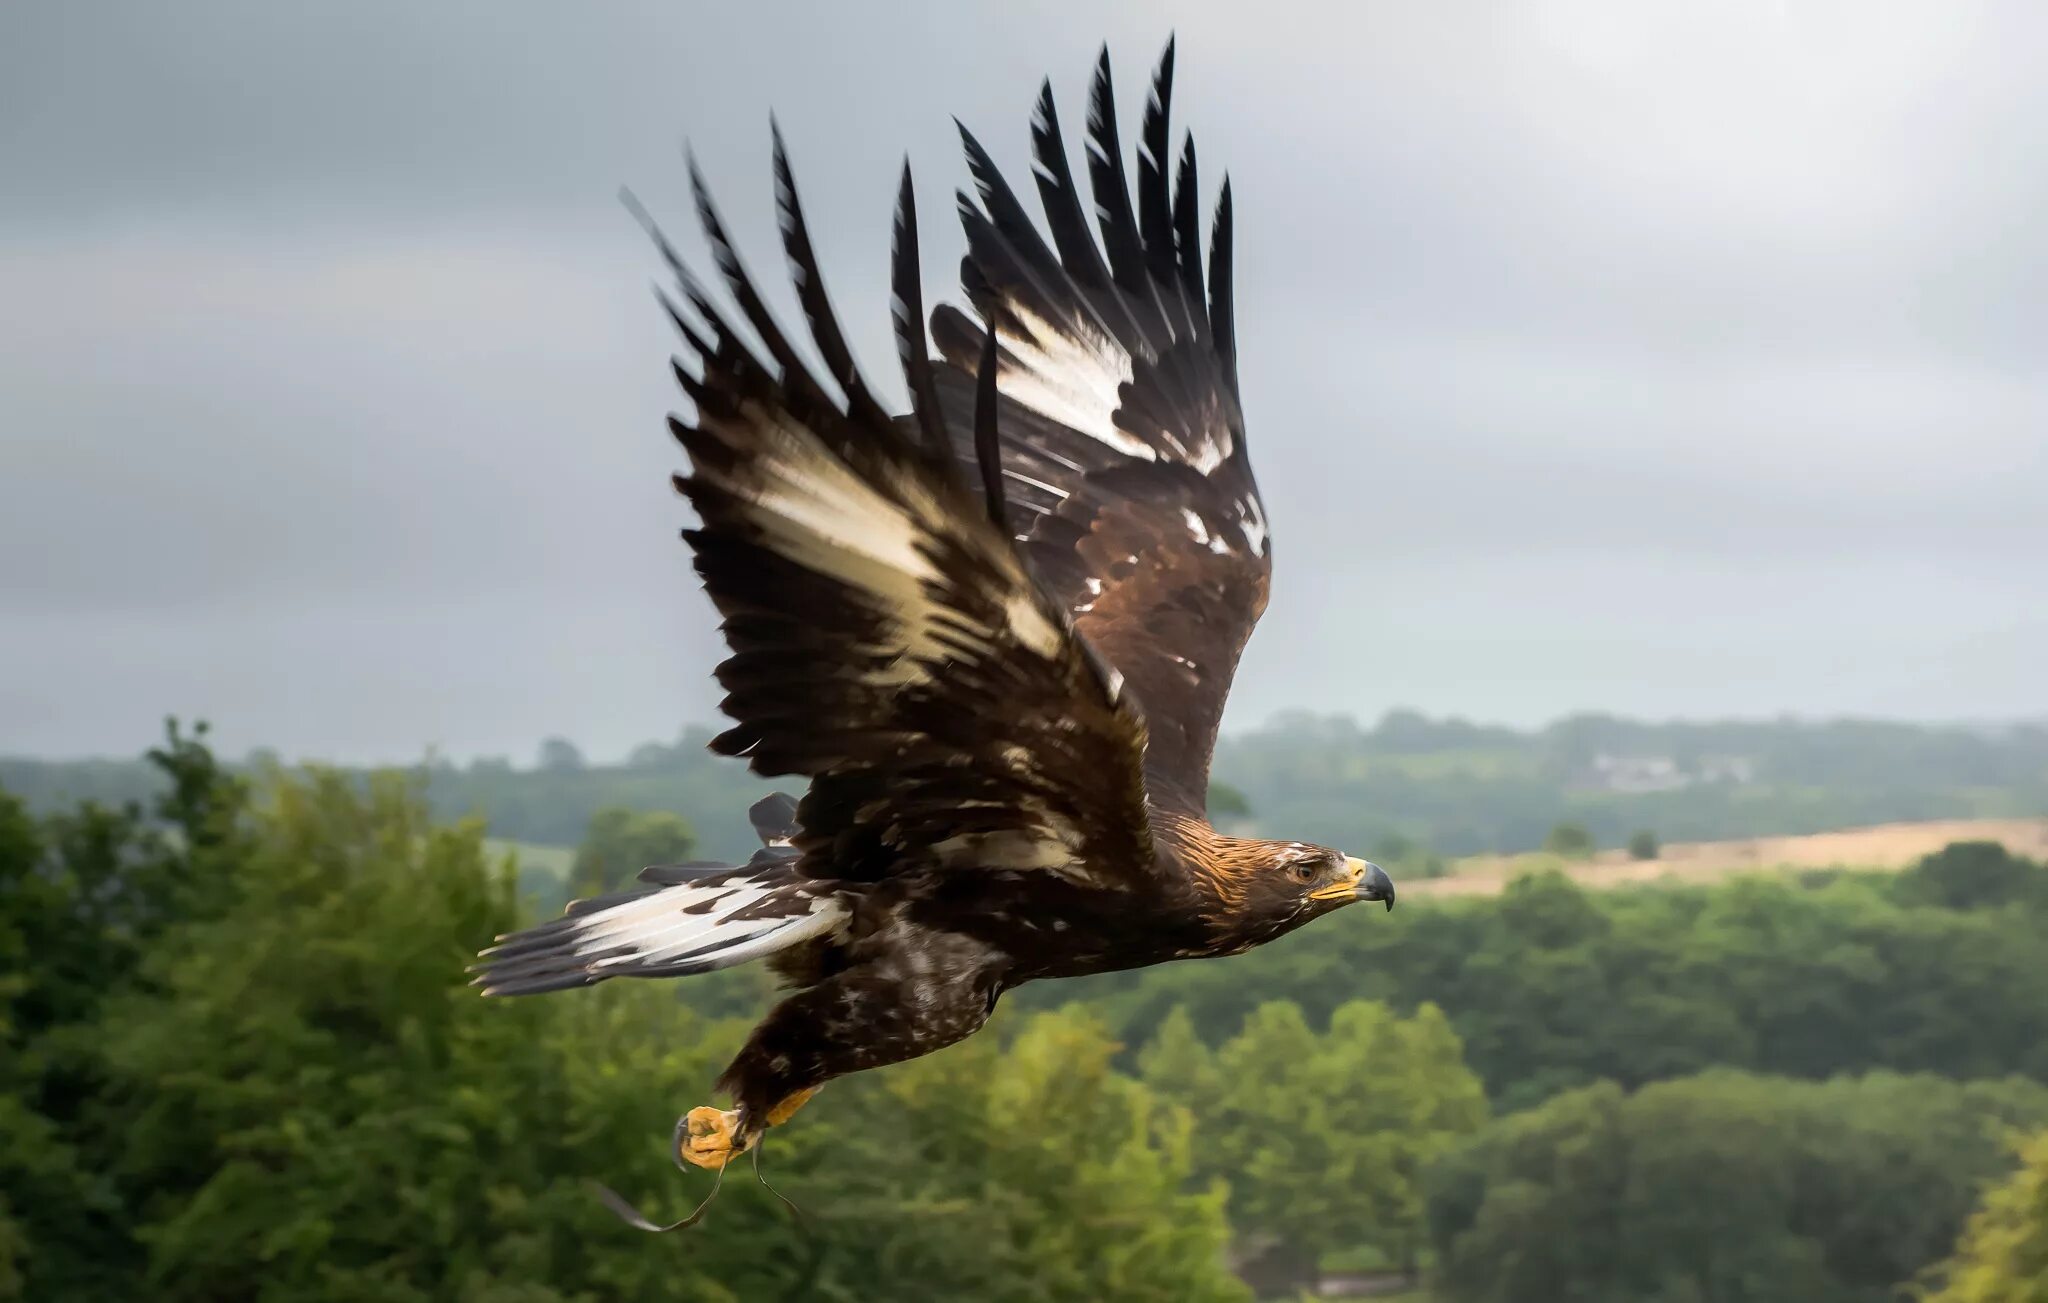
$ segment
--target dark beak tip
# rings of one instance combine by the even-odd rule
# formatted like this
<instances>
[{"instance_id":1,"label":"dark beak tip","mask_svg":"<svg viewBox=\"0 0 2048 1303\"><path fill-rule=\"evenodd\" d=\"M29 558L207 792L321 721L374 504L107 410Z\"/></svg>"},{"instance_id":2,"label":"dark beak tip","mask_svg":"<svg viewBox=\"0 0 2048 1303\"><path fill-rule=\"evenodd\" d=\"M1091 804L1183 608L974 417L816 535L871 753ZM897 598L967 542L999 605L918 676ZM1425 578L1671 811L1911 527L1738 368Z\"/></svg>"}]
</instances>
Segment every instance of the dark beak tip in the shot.
<instances>
[{"instance_id":1,"label":"dark beak tip","mask_svg":"<svg viewBox=\"0 0 2048 1303\"><path fill-rule=\"evenodd\" d=\"M1376 865L1369 865L1364 882L1363 898L1382 901L1386 910L1390 911L1394 907L1396 892L1394 885L1386 873Z\"/></svg>"}]
</instances>

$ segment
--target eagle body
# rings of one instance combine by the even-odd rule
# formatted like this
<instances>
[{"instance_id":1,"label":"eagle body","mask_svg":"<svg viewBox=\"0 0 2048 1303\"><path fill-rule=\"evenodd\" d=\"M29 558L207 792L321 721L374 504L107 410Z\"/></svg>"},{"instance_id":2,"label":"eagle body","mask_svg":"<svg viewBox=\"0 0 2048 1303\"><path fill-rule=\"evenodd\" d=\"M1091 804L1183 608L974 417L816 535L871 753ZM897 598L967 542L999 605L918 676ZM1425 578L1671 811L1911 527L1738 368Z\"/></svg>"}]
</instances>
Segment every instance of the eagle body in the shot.
<instances>
[{"instance_id":1,"label":"eagle body","mask_svg":"<svg viewBox=\"0 0 2048 1303\"><path fill-rule=\"evenodd\" d=\"M589 985L615 976L678 977L765 958L795 990L765 1018L717 1084L738 1106L692 1112L680 1156L712 1167L745 1150L832 1077L929 1053L975 1032L1007 990L1024 982L1241 953L1357 899L1394 901L1381 870L1318 845L1225 836L1206 822L1208 767L1233 671L1267 599L1270 526L1249 463L1238 391L1229 181L1221 185L1204 265L1193 140L1168 174L1173 45L1167 45L1144 114L1131 197L1105 50L1089 98L1086 203L1069 166L1048 85L1031 119L1043 233L976 140L961 128L975 195L959 195L967 306L923 311L914 192L905 166L895 221L891 304L911 412L892 416L868 390L827 297L778 129L773 165L784 250L822 374L786 338L741 262L693 162L692 189L713 259L745 333L649 222L676 285L661 301L685 348L673 371L695 411L669 420L691 468L674 480L700 521L683 533L733 654L716 669L732 724L711 746L762 773L809 780L801 801L777 794L750 811L763 846L746 865L650 866L635 890L571 904L565 916L500 940L477 966L485 994L512 996Z\"/></svg>"}]
</instances>

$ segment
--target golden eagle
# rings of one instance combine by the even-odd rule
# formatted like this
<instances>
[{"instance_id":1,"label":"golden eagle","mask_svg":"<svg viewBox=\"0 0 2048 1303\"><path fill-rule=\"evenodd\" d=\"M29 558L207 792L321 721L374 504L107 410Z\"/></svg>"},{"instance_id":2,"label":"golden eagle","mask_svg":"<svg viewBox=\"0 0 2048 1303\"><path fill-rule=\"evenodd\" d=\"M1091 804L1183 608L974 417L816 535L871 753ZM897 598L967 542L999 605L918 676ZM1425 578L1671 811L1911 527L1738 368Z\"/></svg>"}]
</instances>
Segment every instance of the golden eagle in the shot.
<instances>
[{"instance_id":1,"label":"golden eagle","mask_svg":"<svg viewBox=\"0 0 2048 1303\"><path fill-rule=\"evenodd\" d=\"M649 867L636 890L571 904L565 917L504 938L483 954L477 981L489 996L543 992L621 977L681 977L765 958L792 987L716 1083L736 1107L694 1109L678 1128L679 1158L721 1168L833 1077L926 1054L974 1033L1004 992L1025 982L1243 952L1356 900L1395 901L1379 868L1315 844L1225 836L1205 821L1208 767L1233 670L1267 599L1272 542L1249 461L1237 382L1230 184L1222 183L1204 270L1192 139L1169 180L1170 42L1152 84L1136 157L1135 210L1120 145L1107 50L1096 65L1088 114L1088 169L1100 247L1066 159L1048 83L1032 116L1035 174L1050 244L971 133L960 132L979 200L960 194L963 290L975 316L942 305L924 328L912 183L905 164L894 223L892 308L912 412L892 419L862 379L828 300L778 131L773 162L783 248L825 377L814 375L764 306L692 161L693 198L718 269L757 352L649 222L678 287L661 298L690 355L673 368L696 413L668 421L691 466L674 481L702 522L684 532L733 654L716 669L733 726L711 744L761 773L809 779L802 802L771 796L751 812L765 847L747 864Z\"/></svg>"}]
</instances>

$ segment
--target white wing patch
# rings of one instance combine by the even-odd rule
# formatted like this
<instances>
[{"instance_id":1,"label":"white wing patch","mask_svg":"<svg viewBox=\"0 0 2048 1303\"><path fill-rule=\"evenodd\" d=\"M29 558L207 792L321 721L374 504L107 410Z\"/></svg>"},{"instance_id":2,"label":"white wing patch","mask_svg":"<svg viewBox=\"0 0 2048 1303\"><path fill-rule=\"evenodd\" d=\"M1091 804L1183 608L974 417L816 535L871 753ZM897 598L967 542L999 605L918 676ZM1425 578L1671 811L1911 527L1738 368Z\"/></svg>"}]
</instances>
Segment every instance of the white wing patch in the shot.
<instances>
[{"instance_id":1,"label":"white wing patch","mask_svg":"<svg viewBox=\"0 0 2048 1303\"><path fill-rule=\"evenodd\" d=\"M1070 820L1046 809L1042 802L1027 799L1018 809L1026 827L954 837L932 844L931 850L943 861L957 867L988 870L1052 870L1083 882L1090 880L1082 853L1084 838Z\"/></svg>"},{"instance_id":2,"label":"white wing patch","mask_svg":"<svg viewBox=\"0 0 2048 1303\"><path fill-rule=\"evenodd\" d=\"M1169 437L1169 448L1157 448L1115 423L1122 402L1120 390L1133 380L1133 360L1126 348L1097 322L1078 318L1060 323L1047 320L1013 297L1005 299L1005 313L995 328L1006 355L998 371L998 388L1005 396L1124 455L1143 461L1158 461L1165 455L1207 475L1227 461L1236 448L1228 427L1204 428Z\"/></svg>"},{"instance_id":3,"label":"white wing patch","mask_svg":"<svg viewBox=\"0 0 2048 1303\"><path fill-rule=\"evenodd\" d=\"M520 994L589 984L614 976L672 976L731 967L843 931L850 911L836 896L811 894L785 876L777 882L748 878L744 869L710 875L705 881L673 885L548 922L509 937L482 953L478 983L486 994Z\"/></svg>"},{"instance_id":4,"label":"white wing patch","mask_svg":"<svg viewBox=\"0 0 2048 1303\"><path fill-rule=\"evenodd\" d=\"M1020 592L1011 597L1006 608L1007 624L1014 637L1025 647L1043 658L1051 660L1059 653L1061 633L1046 616L1033 595Z\"/></svg>"},{"instance_id":5,"label":"white wing patch","mask_svg":"<svg viewBox=\"0 0 2048 1303\"><path fill-rule=\"evenodd\" d=\"M1234 448L1234 441L1227 428L1203 432L1203 436L1194 448L1190 450L1189 464L1202 474L1207 475L1229 458Z\"/></svg>"},{"instance_id":6,"label":"white wing patch","mask_svg":"<svg viewBox=\"0 0 2048 1303\"><path fill-rule=\"evenodd\" d=\"M679 885L580 918L574 930L573 955L586 962L593 975L685 962L720 968L742 963L831 932L844 923L848 912L836 899L806 896L778 887L741 881L720 886ZM778 893L786 899L787 909L764 909L761 917L738 917ZM690 906L699 906L702 912L687 912Z\"/></svg>"},{"instance_id":7,"label":"white wing patch","mask_svg":"<svg viewBox=\"0 0 2048 1303\"><path fill-rule=\"evenodd\" d=\"M905 687L931 682L935 667L960 655L962 634L971 642L991 646L1002 636L1048 661L1059 656L1064 634L1011 556L997 556L995 568L1015 585L1003 604L1003 629L990 629L933 598L934 586L942 577L932 558L943 540L987 551L972 533L964 535L926 487L905 473L887 483L895 499L863 480L811 432L778 412L748 404L740 417L760 433L759 451L732 477L704 467L698 470L749 506L748 514L771 551L861 593L886 617L891 636L885 645L866 648L883 662L866 679L880 686Z\"/></svg>"},{"instance_id":8,"label":"white wing patch","mask_svg":"<svg viewBox=\"0 0 2048 1303\"><path fill-rule=\"evenodd\" d=\"M1115 426L1113 415L1120 405L1119 388L1133 379L1131 356L1115 339L1084 323L1056 325L1013 300L1006 305L1019 330L1006 321L998 326L998 340L1017 362L998 369L999 392L1039 413L1141 461L1158 459L1151 446Z\"/></svg>"},{"instance_id":9,"label":"white wing patch","mask_svg":"<svg viewBox=\"0 0 2048 1303\"><path fill-rule=\"evenodd\" d=\"M1267 524L1260 504L1256 496L1248 496L1238 504L1241 510L1241 530L1255 555L1263 555L1268 535Z\"/></svg>"}]
</instances>

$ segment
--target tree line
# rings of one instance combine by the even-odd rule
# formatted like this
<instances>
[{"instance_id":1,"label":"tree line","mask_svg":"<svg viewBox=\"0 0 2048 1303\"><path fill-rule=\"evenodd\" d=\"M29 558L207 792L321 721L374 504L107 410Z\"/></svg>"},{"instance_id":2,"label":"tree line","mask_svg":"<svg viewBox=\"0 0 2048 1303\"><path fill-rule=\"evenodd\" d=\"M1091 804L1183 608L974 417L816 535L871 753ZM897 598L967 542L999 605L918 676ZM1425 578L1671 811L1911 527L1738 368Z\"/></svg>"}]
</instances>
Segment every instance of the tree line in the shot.
<instances>
[{"instance_id":1,"label":"tree line","mask_svg":"<svg viewBox=\"0 0 2048 1303\"><path fill-rule=\"evenodd\" d=\"M1670 842L1799 833L1899 820L2026 815L2048 810L2048 725L1995 729L1845 721L1778 721L1656 725L1597 715L1577 715L1539 730L1521 731L1394 711L1370 728L1343 717L1291 715L1221 738L1216 757L1219 817L1248 830L1306 839L1422 870L1433 856L1531 850L1561 823L1584 829L1593 845L1616 849L1645 829ZM606 806L673 813L693 825L703 853L718 858L744 857L753 842L744 809L770 789L739 762L706 753L710 729L692 725L670 742L645 743L620 762L592 763L568 739L548 738L530 763L486 757L459 764L435 757L417 766L431 807L444 820L486 813L497 838L565 847L577 844L592 816ZM150 766L126 761L53 762L0 757L0 783L43 812L89 798L110 804L149 800L161 779ZM1601 756L1663 758L1683 785L1655 791L1614 791L1602 787L1593 768ZM275 756L258 752L244 768L260 769Z\"/></svg>"},{"instance_id":2,"label":"tree line","mask_svg":"<svg viewBox=\"0 0 2048 1303\"><path fill-rule=\"evenodd\" d=\"M594 1177L664 1218L682 1213L706 1188L667 1162L669 1124L696 1102L772 991L751 971L681 984L620 983L542 1000L482 1002L460 980L474 948L527 918L515 866L487 854L480 822L439 820L414 775L275 770L255 779L220 765L199 734L174 730L148 760L160 776L150 807L79 804L40 813L0 795L0 1296L40 1299L577 1301L621 1297L698 1300L928 1298L1160 1300L1287 1298L1327 1272L1425 1278L1439 1303L1555 1298L1854 1302L1925 1280L1953 1303L2012 1297L2048 1241L2040 1143L2016 1173L2010 1137L2048 1126L2044 875L1995 847L1956 847L1893 879L1845 875L1591 896L1558 877L1524 880L1501 898L1334 918L1254 955L1014 992L988 1031L937 1056L835 1083L763 1152L763 1173L803 1208L802 1221L737 1170L702 1230L663 1240L621 1226L588 1193ZM614 881L673 824L601 820L576 871L584 886ZM1971 1219L1980 1189L2009 1180Z\"/></svg>"},{"instance_id":3,"label":"tree line","mask_svg":"<svg viewBox=\"0 0 2048 1303\"><path fill-rule=\"evenodd\" d=\"M1151 1077L1118 1068L1121 1047L1087 1010L1016 1011L948 1054L840 1082L764 1149L764 1173L803 1207L802 1222L737 1172L703 1230L677 1244L617 1223L586 1187L592 1177L667 1215L705 1193L702 1173L677 1174L666 1151L673 1116L699 1101L769 994L758 975L733 975L710 1012L683 985L625 982L547 1000L485 1002L461 981L475 948L523 920L513 869L486 856L479 823L437 824L408 776L278 772L256 785L225 772L198 736L175 732L152 758L167 780L153 810L86 805L40 818L0 795L0 1040L0 1295L49 1300L455 1299L483 1303L624 1298L711 1300L900 1297L905 1281L935 1299L1244 1300L1231 1218L1295 1244L1311 1210L1358 1188L1384 1192L1394 1216L1338 1226L1354 1243L1409 1256L1421 1231L1412 1173L1484 1117L1483 1095L1441 1018L1355 1005L1320 1033L1258 1020L1187 1081L1166 1067L1185 1047L1161 1041ZM1345 1165L1225 1184L1225 1175L1262 1170L1257 1136L1272 1125ZM1433 1117L1363 1108L1362 1102L1441 1100ZM1284 1057L1260 1048L1274 1034L1287 1039Z\"/></svg>"},{"instance_id":4,"label":"tree line","mask_svg":"<svg viewBox=\"0 0 2048 1303\"><path fill-rule=\"evenodd\" d=\"M1405 1012L1431 1002L1445 1013L1497 1108L1511 1111L1604 1079L1631 1087L1721 1067L1809 1079L1879 1070L1974 1079L2018 1074L2048 1081L2048 874L1994 843L1958 844L1899 874L1814 872L1794 877L1751 877L1716 886L1591 891L1554 872L1525 876L1494 898L1436 899L1387 914L1345 912L1222 965L1179 965L1080 979L1058 990L1027 988L1017 995L1027 1002L1085 999L1125 1038L1142 1042L1177 1009L1186 1009L1201 1036L1214 1041L1266 1000L1290 1000L1318 1026L1346 999L1376 1000Z\"/></svg>"}]
</instances>

